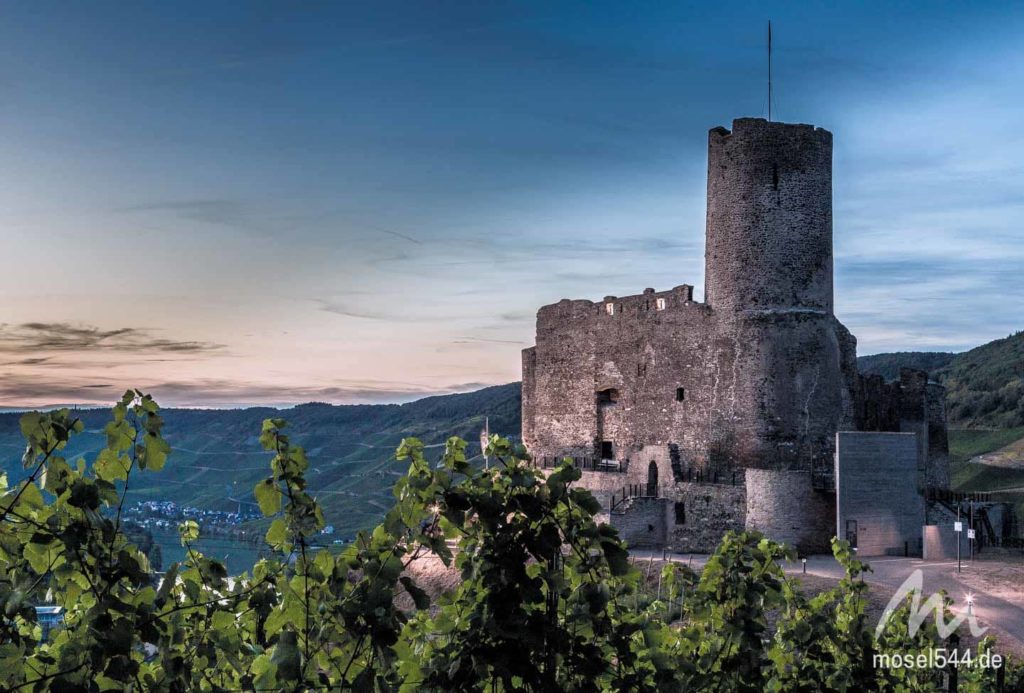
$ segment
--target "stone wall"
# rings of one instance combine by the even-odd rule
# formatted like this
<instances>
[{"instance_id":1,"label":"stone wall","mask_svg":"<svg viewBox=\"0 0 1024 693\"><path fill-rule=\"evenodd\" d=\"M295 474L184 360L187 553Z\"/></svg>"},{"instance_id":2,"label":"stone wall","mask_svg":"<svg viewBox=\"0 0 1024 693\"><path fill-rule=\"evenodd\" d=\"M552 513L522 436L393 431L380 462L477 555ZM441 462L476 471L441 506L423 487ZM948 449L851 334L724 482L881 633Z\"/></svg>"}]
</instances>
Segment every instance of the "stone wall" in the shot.
<instances>
[{"instance_id":1,"label":"stone wall","mask_svg":"<svg viewBox=\"0 0 1024 693\"><path fill-rule=\"evenodd\" d=\"M836 524L842 537L847 539L856 522L856 540L860 556L897 555L921 555L921 528L925 523L925 508L923 498L918 491L918 445L916 433L840 432L837 437L836 470Z\"/></svg>"},{"instance_id":2,"label":"stone wall","mask_svg":"<svg viewBox=\"0 0 1024 693\"><path fill-rule=\"evenodd\" d=\"M630 457L640 446L676 443L685 448L702 448L715 389L709 385L707 336L710 332L710 312L692 300L692 287L684 285L667 292L648 291L641 295L620 298L610 297L604 302L564 301L544 307L538 312L536 346L529 357L529 371L524 369L523 440L535 456L599 455L601 440L613 443L615 460Z\"/></svg>"},{"instance_id":3,"label":"stone wall","mask_svg":"<svg viewBox=\"0 0 1024 693\"><path fill-rule=\"evenodd\" d=\"M665 545L670 503L667 499L638 497L629 499L611 513L611 523L618 531L620 537L632 548L660 548Z\"/></svg>"},{"instance_id":4,"label":"stone wall","mask_svg":"<svg viewBox=\"0 0 1024 693\"><path fill-rule=\"evenodd\" d=\"M750 118L734 119L732 131L719 127L709 132L708 161L705 301L717 311L800 308L831 314L833 307L832 214L832 134L811 125L795 125Z\"/></svg>"},{"instance_id":5,"label":"stone wall","mask_svg":"<svg viewBox=\"0 0 1024 693\"><path fill-rule=\"evenodd\" d=\"M849 344L841 335L841 326L833 316L800 310L780 312L748 312L731 316L716 310L716 332L719 344L732 344L736 354L734 397L722 406L723 416L714 430L732 436L731 451L739 466L773 469L811 469L815 464L828 463L833 457L835 432L852 424L848 416L851 398L845 387L846 380L842 368L847 359L842 350Z\"/></svg>"},{"instance_id":6,"label":"stone wall","mask_svg":"<svg viewBox=\"0 0 1024 693\"><path fill-rule=\"evenodd\" d=\"M947 424L945 408L946 391L943 386L935 383L929 383L926 390L926 413L928 424L928 445L924 484L928 488L950 489L951 475L949 454Z\"/></svg>"},{"instance_id":7,"label":"stone wall","mask_svg":"<svg viewBox=\"0 0 1024 693\"><path fill-rule=\"evenodd\" d=\"M804 555L829 552L831 539L835 534L835 508L833 495L813 489L811 473L804 471L770 470L747 469L746 474L746 510L745 525L747 529L760 531L771 539L788 544Z\"/></svg>"},{"instance_id":8,"label":"stone wall","mask_svg":"<svg viewBox=\"0 0 1024 693\"><path fill-rule=\"evenodd\" d=\"M667 546L671 551L682 552L711 553L716 548L725 532L730 530L741 531L745 528L746 508L746 492L744 486L713 484L681 483L674 486L669 501L667 524Z\"/></svg>"}]
</instances>

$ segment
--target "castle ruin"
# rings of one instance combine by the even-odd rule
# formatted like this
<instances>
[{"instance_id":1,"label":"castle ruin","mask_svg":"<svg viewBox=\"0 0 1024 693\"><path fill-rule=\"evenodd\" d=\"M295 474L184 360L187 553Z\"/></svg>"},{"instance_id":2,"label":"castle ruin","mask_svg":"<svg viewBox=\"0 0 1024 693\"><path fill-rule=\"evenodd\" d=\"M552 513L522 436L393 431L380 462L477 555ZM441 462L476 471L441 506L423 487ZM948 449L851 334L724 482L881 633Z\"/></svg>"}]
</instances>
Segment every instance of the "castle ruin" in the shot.
<instances>
[{"instance_id":1,"label":"castle ruin","mask_svg":"<svg viewBox=\"0 0 1024 693\"><path fill-rule=\"evenodd\" d=\"M913 516L898 520L884 507L852 526L865 542L871 532L883 552L919 552L926 490L949 488L949 470L942 388L917 371L905 370L896 384L857 373L855 337L835 318L833 307L832 134L818 127L744 118L709 132L704 302L695 301L691 285L598 301L565 299L539 309L535 345L523 351L523 440L536 462L550 467L567 456L583 469L583 484L596 493L629 543L689 551L710 551L727 529L758 529L805 552L827 550L831 536L850 534L849 522L837 508L837 478L843 492L870 494L880 471L890 468L899 482L894 501ZM838 433L864 432L843 437L837 458Z\"/></svg>"}]
</instances>

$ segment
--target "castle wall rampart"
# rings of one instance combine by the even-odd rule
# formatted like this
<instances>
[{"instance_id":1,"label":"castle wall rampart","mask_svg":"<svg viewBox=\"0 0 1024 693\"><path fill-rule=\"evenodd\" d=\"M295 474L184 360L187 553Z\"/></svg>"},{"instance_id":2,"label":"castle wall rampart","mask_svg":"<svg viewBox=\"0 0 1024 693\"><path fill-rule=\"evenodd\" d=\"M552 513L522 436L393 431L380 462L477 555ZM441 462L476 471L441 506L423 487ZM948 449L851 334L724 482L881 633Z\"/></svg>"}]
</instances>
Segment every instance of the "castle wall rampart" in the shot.
<instances>
[{"instance_id":1,"label":"castle wall rampart","mask_svg":"<svg viewBox=\"0 0 1024 693\"><path fill-rule=\"evenodd\" d=\"M708 427L706 418L711 408L711 396L707 384L712 314L703 304L692 302L692 286L683 285L662 293L651 290L631 297L607 297L603 302L565 301L543 307L538 314L536 350L528 365L533 374L524 409L524 439L535 456L555 456L567 454L602 455L602 442L611 443L613 459L624 459L644 445L667 445L670 441L695 450L702 450Z\"/></svg>"}]
</instances>

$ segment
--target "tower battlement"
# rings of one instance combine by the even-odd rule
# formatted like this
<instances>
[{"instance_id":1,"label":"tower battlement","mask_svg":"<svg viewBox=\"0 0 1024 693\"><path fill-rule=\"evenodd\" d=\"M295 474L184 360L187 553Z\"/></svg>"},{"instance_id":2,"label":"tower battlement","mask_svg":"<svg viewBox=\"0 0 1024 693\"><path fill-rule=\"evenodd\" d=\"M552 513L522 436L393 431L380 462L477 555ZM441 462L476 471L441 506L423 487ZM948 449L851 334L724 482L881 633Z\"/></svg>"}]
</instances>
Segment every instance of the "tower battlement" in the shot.
<instances>
[{"instance_id":1,"label":"tower battlement","mask_svg":"<svg viewBox=\"0 0 1024 693\"><path fill-rule=\"evenodd\" d=\"M649 315L656 316L664 312L671 312L695 306L704 305L693 301L693 285L684 284L675 287L670 290L658 292L652 288L645 289L643 293L623 297L607 296L600 301L562 299L556 303L544 306L538 312L538 325L550 319L557 325L558 321L575 316L586 318L615 318L625 316Z\"/></svg>"}]
</instances>

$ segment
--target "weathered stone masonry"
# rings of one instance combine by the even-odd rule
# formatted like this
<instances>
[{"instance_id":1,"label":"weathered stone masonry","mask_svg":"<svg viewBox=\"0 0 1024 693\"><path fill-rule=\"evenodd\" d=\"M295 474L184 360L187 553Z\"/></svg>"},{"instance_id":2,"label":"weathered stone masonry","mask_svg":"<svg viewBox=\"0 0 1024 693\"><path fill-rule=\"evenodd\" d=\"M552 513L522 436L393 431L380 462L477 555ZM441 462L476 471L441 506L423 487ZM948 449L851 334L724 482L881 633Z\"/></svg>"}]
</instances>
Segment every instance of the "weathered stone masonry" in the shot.
<instances>
[{"instance_id":1,"label":"weathered stone masonry","mask_svg":"<svg viewBox=\"0 0 1024 693\"><path fill-rule=\"evenodd\" d=\"M941 392L910 373L897 385L861 379L856 370L856 340L833 315L831 170L832 134L820 128L738 118L731 131L717 127L709 132L705 291L705 302L695 302L691 285L598 301L566 299L539 309L535 346L523 351L523 440L537 460L567 456L615 463L595 465L584 480L611 508L611 496L622 487L650 487L652 473L662 503L628 503L617 509L622 523L633 507L663 507L666 522L661 543L690 550L710 549L726 529L750 526L781 534L804 550L823 550L834 533L834 494L815 483L814 470L832 470L837 430L920 431L922 478L931 483L949 483ZM684 524L676 524L676 499L688 508ZM732 489L703 493L689 486ZM636 522L641 528L658 523Z\"/></svg>"}]
</instances>

